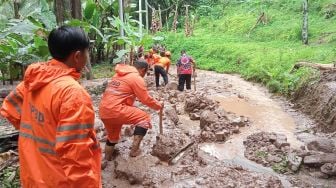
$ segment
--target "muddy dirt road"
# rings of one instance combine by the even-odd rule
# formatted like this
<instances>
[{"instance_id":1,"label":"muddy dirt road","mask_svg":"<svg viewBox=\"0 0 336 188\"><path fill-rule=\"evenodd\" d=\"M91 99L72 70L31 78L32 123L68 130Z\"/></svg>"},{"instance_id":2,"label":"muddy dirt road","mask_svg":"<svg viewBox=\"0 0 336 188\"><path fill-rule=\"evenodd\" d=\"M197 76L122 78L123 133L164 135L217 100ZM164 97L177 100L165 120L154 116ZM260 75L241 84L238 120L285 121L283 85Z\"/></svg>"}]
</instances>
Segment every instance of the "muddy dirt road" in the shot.
<instances>
[{"instance_id":1,"label":"muddy dirt road","mask_svg":"<svg viewBox=\"0 0 336 188\"><path fill-rule=\"evenodd\" d=\"M278 96L274 96L261 86L244 80L238 76L198 70L196 79L197 91L192 90L182 92L176 91L176 75L170 76L170 84L165 89L155 90L153 76L145 77L151 93L155 98L166 101L163 120L164 134L159 135L159 117L158 113L136 102L136 106L146 111L152 115L153 130L149 130L142 143L142 154L138 157L130 159L128 155L132 141L132 137L126 129L127 125L123 127L122 138L117 145L113 160L109 162L102 174L103 187L247 187L334 187L336 183L336 159L335 134L328 134L316 132L317 123L293 107L295 105ZM110 79L106 78L89 81L83 81L82 85L88 90L92 97L96 113L95 127L103 149L105 142L104 126L98 116L98 107L103 89L103 83ZM171 73L176 71L171 69Z\"/></svg>"},{"instance_id":2,"label":"muddy dirt road","mask_svg":"<svg viewBox=\"0 0 336 188\"><path fill-rule=\"evenodd\" d=\"M104 187L127 187L131 186L138 187L330 187L336 183L335 178L324 179L319 176L312 176L309 168L296 173L278 173L273 170L273 166L266 161L266 166L244 156L245 149L244 142L248 136L262 132L271 132L279 134L286 138L286 149L280 147L281 150L300 150L306 145L308 141L322 135L314 135L311 129L315 126L315 122L293 108L293 104L277 96L273 96L264 88L256 84L248 82L238 76L223 74L200 70L196 79L197 91L179 92L173 89L175 87L176 77L170 75L170 85L168 89L162 89L158 91L154 88L153 77L146 78L152 94L157 98L165 99L164 135L159 135L158 125L159 121L157 112L152 111L138 103L138 106L152 114L153 129L148 132L142 144L143 151L141 156L129 159L128 154L131 143L132 137L123 134L121 142L117 145L118 151L113 161L109 162L107 167L103 172ZM195 96L206 98L205 103L201 98L198 102L206 104L202 107L187 110L186 104ZM167 164L167 159L191 142L195 143L175 159L174 165ZM212 110L216 112L219 123L206 121L211 117ZM97 109L100 99L100 95L92 95ZM102 123L97 119L96 126L101 127ZM204 127L204 122L209 124ZM103 83L100 79L97 83ZM103 135L102 131L99 135Z\"/></svg>"}]
</instances>

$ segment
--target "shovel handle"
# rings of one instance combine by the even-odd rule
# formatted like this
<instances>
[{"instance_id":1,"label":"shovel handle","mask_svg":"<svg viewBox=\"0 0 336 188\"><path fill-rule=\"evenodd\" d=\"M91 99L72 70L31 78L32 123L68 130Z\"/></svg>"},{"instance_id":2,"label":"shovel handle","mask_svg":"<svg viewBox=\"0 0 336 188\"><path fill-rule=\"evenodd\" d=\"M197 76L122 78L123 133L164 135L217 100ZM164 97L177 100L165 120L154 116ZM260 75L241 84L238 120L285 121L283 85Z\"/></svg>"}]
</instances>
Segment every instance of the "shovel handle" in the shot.
<instances>
[{"instance_id":1,"label":"shovel handle","mask_svg":"<svg viewBox=\"0 0 336 188\"><path fill-rule=\"evenodd\" d=\"M159 113L159 124L160 134L163 134L163 128L162 124L163 116L163 109L162 107Z\"/></svg>"},{"instance_id":2,"label":"shovel handle","mask_svg":"<svg viewBox=\"0 0 336 188\"><path fill-rule=\"evenodd\" d=\"M193 76L194 84L194 89L196 92L196 76L194 72Z\"/></svg>"}]
</instances>

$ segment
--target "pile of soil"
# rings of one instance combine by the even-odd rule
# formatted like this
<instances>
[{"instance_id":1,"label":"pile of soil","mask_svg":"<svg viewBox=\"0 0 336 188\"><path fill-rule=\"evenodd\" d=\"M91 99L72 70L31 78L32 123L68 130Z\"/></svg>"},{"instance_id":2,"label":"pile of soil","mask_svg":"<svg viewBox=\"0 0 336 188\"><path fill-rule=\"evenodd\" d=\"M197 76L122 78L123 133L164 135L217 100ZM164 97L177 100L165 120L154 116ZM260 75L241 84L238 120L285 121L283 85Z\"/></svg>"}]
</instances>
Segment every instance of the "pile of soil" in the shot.
<instances>
[{"instance_id":1,"label":"pile of soil","mask_svg":"<svg viewBox=\"0 0 336 188\"><path fill-rule=\"evenodd\" d=\"M245 157L250 160L267 167L272 167L276 171L282 173L289 172L290 170L287 165L287 157L290 151L290 145L287 141L287 137L282 134L262 132L258 132L260 133L253 134L247 137L247 139L243 142L246 149L244 153Z\"/></svg>"},{"instance_id":2,"label":"pile of soil","mask_svg":"<svg viewBox=\"0 0 336 188\"><path fill-rule=\"evenodd\" d=\"M336 94L335 96L336 90L336 71L325 71L321 73L320 78L318 81L304 85L294 94L293 99L296 104L296 106L319 122L319 129L323 132L336 132Z\"/></svg>"},{"instance_id":3,"label":"pile of soil","mask_svg":"<svg viewBox=\"0 0 336 188\"><path fill-rule=\"evenodd\" d=\"M163 134L156 137L156 142L153 146L152 153L151 152L152 155L157 157L162 161L168 161L177 152L191 141L191 139L186 135L177 130L175 132L171 131Z\"/></svg>"},{"instance_id":4,"label":"pile of soil","mask_svg":"<svg viewBox=\"0 0 336 188\"><path fill-rule=\"evenodd\" d=\"M272 167L273 170L279 173L293 173L300 170L310 176L324 179L336 177L336 147L333 140L325 138L319 138L310 140L307 144L299 149L292 149L289 144L285 135L274 133L260 132L255 134L248 136L244 143L246 149L244 153L245 157L257 163L267 167Z\"/></svg>"},{"instance_id":5,"label":"pile of soil","mask_svg":"<svg viewBox=\"0 0 336 188\"><path fill-rule=\"evenodd\" d=\"M239 166L228 166L221 162L203 153L199 148L198 143L196 143L187 150L185 152L175 165L167 165L152 155L157 156L165 161L174 153L178 151L184 144L188 142L188 137L178 134L172 133L173 129L169 129L169 132L164 135L160 136L155 144L151 153L153 155L145 154L133 159L127 158L123 155L119 155L114 162L114 176L118 179L126 180L131 184L146 187L201 187L210 185L214 187L283 187L281 181L276 177L271 175L258 173L249 171ZM175 137L168 137L170 136L180 136L185 139L179 139Z\"/></svg>"},{"instance_id":6,"label":"pile of soil","mask_svg":"<svg viewBox=\"0 0 336 188\"><path fill-rule=\"evenodd\" d=\"M223 109L219 107L218 102L217 102L206 97L206 93L200 92L194 92L188 95L185 101L184 109L188 113L191 120L200 120L200 127L201 131L200 140L204 142L223 142L227 140L230 135L239 133L239 129L250 124L248 118L241 116L237 116L233 113L227 112Z\"/></svg>"}]
</instances>

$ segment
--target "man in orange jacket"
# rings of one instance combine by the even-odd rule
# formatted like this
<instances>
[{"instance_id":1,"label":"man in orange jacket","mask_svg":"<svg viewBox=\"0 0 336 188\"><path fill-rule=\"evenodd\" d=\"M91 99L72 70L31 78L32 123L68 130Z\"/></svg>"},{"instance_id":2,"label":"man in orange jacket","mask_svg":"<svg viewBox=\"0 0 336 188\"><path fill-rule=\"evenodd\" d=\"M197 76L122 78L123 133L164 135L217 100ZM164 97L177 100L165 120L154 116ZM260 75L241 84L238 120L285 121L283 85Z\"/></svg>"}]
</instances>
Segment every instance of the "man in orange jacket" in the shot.
<instances>
[{"instance_id":1,"label":"man in orange jacket","mask_svg":"<svg viewBox=\"0 0 336 188\"><path fill-rule=\"evenodd\" d=\"M110 161L116 144L119 142L121 129L124 124L130 124L134 126L134 138L130 154L131 157L137 157L140 153L139 146L148 129L152 127L149 115L145 112L136 107L133 106L135 99L137 98L144 104L155 110L159 110L164 106L150 96L147 90L145 82L143 78L148 70L148 64L143 60L138 60L131 66L122 64L118 64L115 69L116 74L114 75L102 97L99 109L100 118L101 118L107 131L108 138L106 143L105 152L105 159Z\"/></svg>"},{"instance_id":2,"label":"man in orange jacket","mask_svg":"<svg viewBox=\"0 0 336 188\"><path fill-rule=\"evenodd\" d=\"M19 131L19 152L21 185L25 188L36 187L92 187L97 188L101 187L101 150L94 129L94 112L92 102L89 95L77 81L79 79L81 70L85 65L89 58L89 39L82 29L75 27L63 26L52 31L49 36L48 41L49 50L53 59L45 63L36 63L29 66L24 75L24 79L7 97L4 102L0 111L1 115L9 120Z\"/></svg>"},{"instance_id":3,"label":"man in orange jacket","mask_svg":"<svg viewBox=\"0 0 336 188\"><path fill-rule=\"evenodd\" d=\"M160 74L163 77L165 85L169 84L168 83L168 74L167 76L170 66L171 62L170 58L171 54L169 51L165 52L163 51L160 53L161 57L158 62L154 65L155 79L157 89L160 85L159 78L160 80Z\"/></svg>"}]
</instances>

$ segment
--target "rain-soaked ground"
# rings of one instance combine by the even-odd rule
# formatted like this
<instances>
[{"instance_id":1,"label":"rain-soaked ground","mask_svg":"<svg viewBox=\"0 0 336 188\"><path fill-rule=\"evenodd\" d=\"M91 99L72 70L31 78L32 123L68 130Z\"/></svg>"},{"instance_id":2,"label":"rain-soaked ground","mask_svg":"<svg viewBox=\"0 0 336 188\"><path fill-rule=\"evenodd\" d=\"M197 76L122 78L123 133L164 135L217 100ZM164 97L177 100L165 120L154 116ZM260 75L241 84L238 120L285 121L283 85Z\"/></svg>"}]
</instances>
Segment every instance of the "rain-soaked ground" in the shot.
<instances>
[{"instance_id":1,"label":"rain-soaked ground","mask_svg":"<svg viewBox=\"0 0 336 188\"><path fill-rule=\"evenodd\" d=\"M220 74L208 71L197 71L196 85L197 91L192 90L187 92L179 92L173 89L174 84L170 84L170 88L157 91L153 85L154 79L151 75L146 79L150 89L150 94L157 98L165 100L165 111L163 120L164 134L160 136L158 127L159 121L158 113L151 110L137 102L136 105L152 115L153 130L149 130L142 143L142 154L135 158L128 157L132 138L123 133L127 125L123 126L122 138L116 147L117 151L114 158L102 172L103 187L234 187L334 187L336 181L334 177L312 176L313 170L302 166L300 172L280 173L273 170L271 165L263 165L247 158L245 142L249 136L263 132L271 132L284 135L293 150L302 148L310 140L323 137L335 140L333 134L315 133L313 128L317 125L314 121L293 107L292 103L281 97L272 95L264 88L257 84L246 81L236 75ZM101 84L109 78L90 81L83 81L83 85L90 91L96 111L96 119L95 126L98 130L98 137L102 140L101 145L104 149L104 138L103 125L98 116L98 107L101 96ZM216 131L202 125L202 116L204 109L223 113L220 126L214 125ZM200 95L208 100L218 101L216 105L209 103L191 112L185 109L186 101ZM231 126L232 119L244 119L236 129L223 128L222 126ZM217 141L211 131L225 132L225 139ZM185 147L189 145L170 163L166 160ZM171 70L170 82L176 82L175 70ZM210 115L207 121L211 121Z\"/></svg>"},{"instance_id":2,"label":"rain-soaked ground","mask_svg":"<svg viewBox=\"0 0 336 188\"><path fill-rule=\"evenodd\" d=\"M152 111L138 103L139 106L152 114L153 129L149 131L142 143L142 155L135 158L129 158L128 153L132 138L122 134L122 141L117 145L118 151L114 160L108 163L107 167L103 172L103 183L104 187L215 187L313 187L332 187L336 182L334 178L324 179L313 177L305 172L282 174L275 173L272 168L263 166L247 159L244 155L245 148L243 143L249 135L260 132L272 132L284 134L292 149L298 149L304 145L305 139L310 139L314 137L311 130L315 125L314 121L293 108L292 104L285 99L271 94L264 88L257 84L246 81L235 75L222 74L206 71L198 71L196 81L197 93L203 94L208 98L218 102L219 107L238 116L243 116L249 119L249 125L240 128L239 133L230 135L225 142L218 142L214 141L206 142L197 141L191 148L182 153L175 164L171 165L153 156L153 146L157 142L159 118L156 112ZM201 129L199 120L191 120L187 112L178 112L179 122L175 126L169 119L169 113L164 118L164 137L173 140L180 140L181 145L176 148L181 148L192 140L199 140ZM166 101L166 109L172 107L178 111L183 111L184 100L179 101L180 98L193 96L195 92L191 91L174 94L178 99L170 103ZM172 92L172 89L156 91L153 85L154 78L150 76L146 78L152 94L158 98ZM100 98L98 95L93 97L97 108ZM177 81L175 76L170 76L170 82Z\"/></svg>"}]
</instances>

